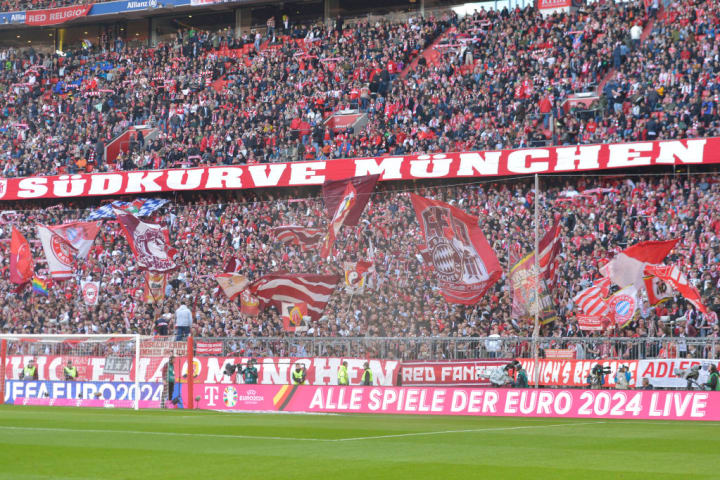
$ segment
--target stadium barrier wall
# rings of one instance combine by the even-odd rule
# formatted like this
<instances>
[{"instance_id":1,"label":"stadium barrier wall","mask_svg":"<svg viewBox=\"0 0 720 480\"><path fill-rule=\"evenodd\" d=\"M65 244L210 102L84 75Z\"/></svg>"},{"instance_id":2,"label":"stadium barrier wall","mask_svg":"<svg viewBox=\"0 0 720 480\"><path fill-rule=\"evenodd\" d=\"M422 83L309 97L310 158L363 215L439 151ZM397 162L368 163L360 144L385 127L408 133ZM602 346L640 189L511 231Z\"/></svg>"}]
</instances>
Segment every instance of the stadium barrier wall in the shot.
<instances>
[{"instance_id":1,"label":"stadium barrier wall","mask_svg":"<svg viewBox=\"0 0 720 480\"><path fill-rule=\"evenodd\" d=\"M351 413L496 416L563 417L598 419L693 420L720 421L720 392L692 391L671 392L663 391L558 390L421 387L395 387L285 386L205 384L196 386L197 408L216 410L324 413Z\"/></svg>"},{"instance_id":2,"label":"stadium barrier wall","mask_svg":"<svg viewBox=\"0 0 720 480\"><path fill-rule=\"evenodd\" d=\"M380 181L504 176L592 171L652 166L720 164L720 136L700 139L652 141L644 142L516 149L510 150L438 153L430 155L413 155L342 159L322 161L283 162L238 166L213 166L145 171L118 172L0 179L0 200L14 200L136 194L156 192L215 190L321 185L325 181L379 173Z\"/></svg>"},{"instance_id":3,"label":"stadium barrier wall","mask_svg":"<svg viewBox=\"0 0 720 480\"><path fill-rule=\"evenodd\" d=\"M676 369L683 370L699 364L702 367L699 372L698 384L708 382L709 372L709 365L714 364L720 368L720 360L714 359L655 359L633 360L585 360L563 359L539 359L538 364L539 374L539 385L544 386L575 387L588 387L587 377L593 367L598 364L610 367L611 373L605 376L605 386L614 387L615 383L614 377L620 366L624 365L629 367L631 375L630 385L640 387L643 378L647 378L654 387L669 388L686 388L686 381L674 375ZM520 359L528 374L528 378L533 379L535 366L532 359Z\"/></svg>"},{"instance_id":4,"label":"stadium barrier wall","mask_svg":"<svg viewBox=\"0 0 720 480\"><path fill-rule=\"evenodd\" d=\"M112 400L90 399L74 399L26 398L19 398L16 404L36 406L55 406L78 407L109 408L134 408L134 401L130 400ZM154 408L159 408L161 402L155 401L140 400L139 404L139 408L143 409Z\"/></svg>"}]
</instances>

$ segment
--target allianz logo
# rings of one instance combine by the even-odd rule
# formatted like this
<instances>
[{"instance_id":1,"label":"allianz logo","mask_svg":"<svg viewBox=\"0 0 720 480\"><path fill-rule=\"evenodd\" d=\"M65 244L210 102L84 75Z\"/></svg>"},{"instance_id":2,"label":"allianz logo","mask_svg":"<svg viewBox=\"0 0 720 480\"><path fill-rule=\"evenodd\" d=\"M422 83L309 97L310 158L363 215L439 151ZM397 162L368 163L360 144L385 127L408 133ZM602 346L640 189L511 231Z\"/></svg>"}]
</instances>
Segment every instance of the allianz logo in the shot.
<instances>
[{"instance_id":1,"label":"allianz logo","mask_svg":"<svg viewBox=\"0 0 720 480\"><path fill-rule=\"evenodd\" d=\"M17 22L24 22L26 17L25 13L23 12L21 13L12 14L10 18L10 22L14 23Z\"/></svg>"},{"instance_id":2,"label":"allianz logo","mask_svg":"<svg viewBox=\"0 0 720 480\"><path fill-rule=\"evenodd\" d=\"M126 8L129 9L153 8L157 6L157 0L145 0L143 1L129 1Z\"/></svg>"}]
</instances>

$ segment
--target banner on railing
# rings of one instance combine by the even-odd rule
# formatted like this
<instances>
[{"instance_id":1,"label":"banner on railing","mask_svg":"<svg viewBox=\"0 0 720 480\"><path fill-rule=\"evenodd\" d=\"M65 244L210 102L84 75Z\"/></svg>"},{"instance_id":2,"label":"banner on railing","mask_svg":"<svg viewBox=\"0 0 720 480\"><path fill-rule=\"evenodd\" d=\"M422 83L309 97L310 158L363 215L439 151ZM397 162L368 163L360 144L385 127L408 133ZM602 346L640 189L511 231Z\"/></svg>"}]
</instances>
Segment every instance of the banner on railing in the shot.
<instances>
[{"instance_id":1,"label":"banner on railing","mask_svg":"<svg viewBox=\"0 0 720 480\"><path fill-rule=\"evenodd\" d=\"M363 365L367 360L374 375L376 384L390 386L395 384L399 370L399 362L393 360L329 357L301 358L292 357L270 357L259 359L257 365L260 384L274 385L290 383L290 370L297 363L304 365L307 372L307 383L317 385L331 385L337 383L337 372L342 362L347 361L351 384L360 382L363 371ZM34 359L38 370L38 380L64 380L63 368L69 358L77 368L79 380L109 382L132 382L135 378L134 360L130 375L104 374L106 358L96 356L86 357L48 355L10 355L6 361L6 378L15 380L19 379L20 372L30 359ZM246 364L250 357L215 357L197 357L193 360L194 383L235 383L238 379L223 374L226 364ZM142 356L140 360L138 371L141 382L157 382L162 381L163 370L168 360L165 356ZM183 358L176 357L176 376L180 382L187 374L187 361Z\"/></svg>"},{"instance_id":2,"label":"banner on railing","mask_svg":"<svg viewBox=\"0 0 720 480\"><path fill-rule=\"evenodd\" d=\"M467 386L491 386L488 378L492 370L505 365L512 361L511 359L466 360L434 362L418 361L406 361L400 366L402 386L425 386L444 385Z\"/></svg>"},{"instance_id":3,"label":"banner on railing","mask_svg":"<svg viewBox=\"0 0 720 480\"><path fill-rule=\"evenodd\" d=\"M507 150L378 157L321 161L283 162L242 166L224 166L168 169L164 170L102 173L0 179L0 200L13 200L48 198L66 198L90 196L147 194L153 192L248 189L252 188L321 185L324 181L375 174L380 174L380 181L401 180L524 175L536 173L562 173L663 165L695 165L720 163L720 137L699 139L658 141L634 143L571 146Z\"/></svg>"},{"instance_id":4,"label":"banner on railing","mask_svg":"<svg viewBox=\"0 0 720 480\"><path fill-rule=\"evenodd\" d=\"M637 378L638 360L584 360L562 359L538 359L539 385L546 386L585 387L589 386L588 375L594 366L598 364L610 367L611 373L605 376L605 386L615 386L615 374L621 365L627 365L632 376L629 383L634 386ZM526 371L530 382L534 383L534 369L535 365L533 359L519 359Z\"/></svg>"},{"instance_id":5,"label":"banner on railing","mask_svg":"<svg viewBox=\"0 0 720 480\"><path fill-rule=\"evenodd\" d=\"M93 5L87 4L85 5L78 5L51 9L37 10L29 10L25 12L25 22L27 25L42 26L61 24L77 18L87 16Z\"/></svg>"},{"instance_id":6,"label":"banner on railing","mask_svg":"<svg viewBox=\"0 0 720 480\"><path fill-rule=\"evenodd\" d=\"M418 387L281 386L206 384L195 388L194 392L199 398L197 407L203 409L250 411L267 411L337 413L365 413L453 415L606 418L719 421L720 417L720 392L615 391L583 390L561 390ZM182 395L188 395L185 388Z\"/></svg>"},{"instance_id":7,"label":"banner on railing","mask_svg":"<svg viewBox=\"0 0 720 480\"><path fill-rule=\"evenodd\" d=\"M638 361L637 382L637 386L640 386L643 378L648 378L649 383L657 388L687 388L687 380L681 377L683 371L698 366L698 378L694 381L699 384L707 383L709 379L709 367L713 364L720 368L720 360L712 359L648 359Z\"/></svg>"}]
</instances>

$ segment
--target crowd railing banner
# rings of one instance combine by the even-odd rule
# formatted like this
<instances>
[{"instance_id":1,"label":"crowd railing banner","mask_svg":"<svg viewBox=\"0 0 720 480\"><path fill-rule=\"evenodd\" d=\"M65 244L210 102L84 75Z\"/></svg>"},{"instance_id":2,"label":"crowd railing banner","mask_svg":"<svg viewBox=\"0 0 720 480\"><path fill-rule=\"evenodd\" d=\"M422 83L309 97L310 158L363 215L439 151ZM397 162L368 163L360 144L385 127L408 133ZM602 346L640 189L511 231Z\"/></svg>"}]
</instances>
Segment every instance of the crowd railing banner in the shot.
<instances>
[{"instance_id":1,"label":"crowd railing banner","mask_svg":"<svg viewBox=\"0 0 720 480\"><path fill-rule=\"evenodd\" d=\"M45 176L0 179L0 200L15 200L145 194L159 192L243 189L321 185L325 180L337 180L357 176L380 174L380 181L508 176L533 174L585 172L650 166L699 165L720 163L720 137L611 144L564 146L506 150L375 157L230 166L207 166L203 167Z\"/></svg>"},{"instance_id":2,"label":"crowd railing banner","mask_svg":"<svg viewBox=\"0 0 720 480\"><path fill-rule=\"evenodd\" d=\"M434 387L310 386L301 385L289 386L205 384L196 387L197 407L201 409L274 412L345 413L503 416L585 418L594 419L699 420L720 421L720 392L697 391L589 390Z\"/></svg>"},{"instance_id":3,"label":"crowd railing banner","mask_svg":"<svg viewBox=\"0 0 720 480\"><path fill-rule=\"evenodd\" d=\"M485 359L479 360L431 361L410 361L402 362L400 369L401 386L491 386L488 377L494 369L507 365L513 359Z\"/></svg>"}]
</instances>

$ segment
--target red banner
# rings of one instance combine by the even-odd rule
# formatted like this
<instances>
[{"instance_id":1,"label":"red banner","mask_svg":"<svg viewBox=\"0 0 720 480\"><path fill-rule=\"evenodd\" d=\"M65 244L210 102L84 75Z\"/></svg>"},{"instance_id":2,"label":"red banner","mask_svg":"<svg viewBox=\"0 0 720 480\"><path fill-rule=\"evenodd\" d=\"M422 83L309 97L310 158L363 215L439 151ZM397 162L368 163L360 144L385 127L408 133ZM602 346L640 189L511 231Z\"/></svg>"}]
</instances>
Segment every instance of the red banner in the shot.
<instances>
[{"instance_id":1,"label":"red banner","mask_svg":"<svg viewBox=\"0 0 720 480\"><path fill-rule=\"evenodd\" d=\"M611 373L605 376L604 386L614 387L615 383L614 378L615 374L621 365L627 365L632 376L629 385L635 385L637 376L638 360L582 360L560 359L539 359L538 363L539 373L539 384L545 386L584 387L589 387L587 377L594 366L598 364L610 367ZM527 373L530 384L534 385L534 359L519 359Z\"/></svg>"},{"instance_id":2,"label":"red banner","mask_svg":"<svg viewBox=\"0 0 720 480\"><path fill-rule=\"evenodd\" d=\"M169 169L165 170L84 174L0 179L0 199L7 200L134 194L154 192L214 190L319 185L326 181L373 174L380 174L380 181L438 178L484 177L522 175L537 173L563 173L661 165L695 165L720 163L720 137L702 139L661 141L619 144L585 145L576 146L401 156L323 161L276 163L245 166L225 166Z\"/></svg>"},{"instance_id":3,"label":"red banner","mask_svg":"<svg viewBox=\"0 0 720 480\"><path fill-rule=\"evenodd\" d=\"M197 341L195 344L195 355L222 355L223 351L223 342L213 342Z\"/></svg>"},{"instance_id":4,"label":"red banner","mask_svg":"<svg viewBox=\"0 0 720 480\"><path fill-rule=\"evenodd\" d=\"M27 25L42 26L61 24L77 18L86 16L92 8L93 4L79 5L52 9L36 10L30 10L26 12L25 22Z\"/></svg>"},{"instance_id":5,"label":"red banner","mask_svg":"<svg viewBox=\"0 0 720 480\"><path fill-rule=\"evenodd\" d=\"M537 0L537 8L540 10L553 9L551 10L557 9L568 8L572 6L572 0Z\"/></svg>"},{"instance_id":6,"label":"red banner","mask_svg":"<svg viewBox=\"0 0 720 480\"><path fill-rule=\"evenodd\" d=\"M258 358L259 383L267 385L282 385L290 383L290 371L292 366L299 362L306 366L308 385L330 385L337 384L337 372L342 361L348 361L348 370L351 384L360 384L364 362L368 361L373 372L376 385L390 386L395 384L400 365L398 361L352 358L324 357L312 358ZM38 369L38 380L64 380L63 368L68 360L72 360L74 366L78 367L78 379L85 381L134 381L134 364L130 375L104 374L105 357L48 356L12 355L6 358L6 379L17 380L22 369L30 359L34 359ZM250 357L197 357L193 359L194 383L235 383L236 379L223 374L226 364L239 364L246 365ZM167 362L167 357L141 357L139 367L140 382L157 382L162 381L163 368ZM187 374L187 362L183 359L175 358L179 363L175 375L180 379ZM164 344L170 346L169 342L156 342Z\"/></svg>"},{"instance_id":7,"label":"red banner","mask_svg":"<svg viewBox=\"0 0 720 480\"><path fill-rule=\"evenodd\" d=\"M439 386L444 385L467 386L491 386L488 378L492 370L507 364L513 360L507 359L490 360L431 362L416 361L412 362L404 362L400 365L402 386Z\"/></svg>"}]
</instances>

